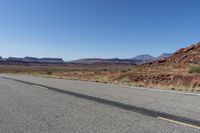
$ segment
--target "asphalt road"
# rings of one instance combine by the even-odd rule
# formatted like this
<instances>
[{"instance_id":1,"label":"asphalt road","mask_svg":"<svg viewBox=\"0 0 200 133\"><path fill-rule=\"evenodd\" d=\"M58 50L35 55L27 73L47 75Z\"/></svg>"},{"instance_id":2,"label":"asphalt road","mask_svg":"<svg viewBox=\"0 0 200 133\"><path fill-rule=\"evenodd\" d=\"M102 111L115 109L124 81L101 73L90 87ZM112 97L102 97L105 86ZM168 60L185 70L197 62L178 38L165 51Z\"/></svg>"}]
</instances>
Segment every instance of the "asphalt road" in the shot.
<instances>
[{"instance_id":1,"label":"asphalt road","mask_svg":"<svg viewBox=\"0 0 200 133\"><path fill-rule=\"evenodd\" d=\"M79 133L148 133L200 133L200 94L176 92L177 91L161 91L152 89L128 87L105 84L66 80L23 76L6 75L0 74L0 132L3 133Z\"/></svg>"}]
</instances>

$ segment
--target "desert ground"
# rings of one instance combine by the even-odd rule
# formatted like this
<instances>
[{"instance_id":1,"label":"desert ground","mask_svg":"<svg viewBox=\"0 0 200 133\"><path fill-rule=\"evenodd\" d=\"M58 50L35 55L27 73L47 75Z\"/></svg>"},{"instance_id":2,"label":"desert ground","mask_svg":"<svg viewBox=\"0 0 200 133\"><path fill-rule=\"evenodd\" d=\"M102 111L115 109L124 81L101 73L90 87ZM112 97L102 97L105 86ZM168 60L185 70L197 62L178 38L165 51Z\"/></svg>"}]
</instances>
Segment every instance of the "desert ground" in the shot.
<instances>
[{"instance_id":1,"label":"desert ground","mask_svg":"<svg viewBox=\"0 0 200 133\"><path fill-rule=\"evenodd\" d=\"M150 62L140 65L114 63L106 64L102 63L86 64L70 64L70 63L62 65L28 64L16 64L12 65L8 64L0 64L0 73L25 74L37 76L58 78L60 79L88 81L106 83L125 85L133 86L146 87L161 89L166 89L184 91L200 92L200 43L197 43L188 47L177 50L171 57L163 59Z\"/></svg>"}]
</instances>

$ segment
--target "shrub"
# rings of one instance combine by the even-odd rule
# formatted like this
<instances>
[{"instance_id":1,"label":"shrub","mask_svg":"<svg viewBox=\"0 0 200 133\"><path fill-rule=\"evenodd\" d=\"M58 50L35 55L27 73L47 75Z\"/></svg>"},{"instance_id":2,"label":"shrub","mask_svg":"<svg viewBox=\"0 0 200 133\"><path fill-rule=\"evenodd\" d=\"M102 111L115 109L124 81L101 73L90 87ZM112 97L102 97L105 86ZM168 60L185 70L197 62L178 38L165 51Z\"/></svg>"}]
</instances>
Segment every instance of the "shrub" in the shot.
<instances>
[{"instance_id":1,"label":"shrub","mask_svg":"<svg viewBox=\"0 0 200 133\"><path fill-rule=\"evenodd\" d=\"M200 73L200 66L194 66L189 69L189 73Z\"/></svg>"},{"instance_id":2,"label":"shrub","mask_svg":"<svg viewBox=\"0 0 200 133\"><path fill-rule=\"evenodd\" d=\"M121 73L126 73L128 71L126 70L121 70Z\"/></svg>"},{"instance_id":3,"label":"shrub","mask_svg":"<svg viewBox=\"0 0 200 133\"><path fill-rule=\"evenodd\" d=\"M51 75L53 73L49 71L48 70L47 75Z\"/></svg>"},{"instance_id":4,"label":"shrub","mask_svg":"<svg viewBox=\"0 0 200 133\"><path fill-rule=\"evenodd\" d=\"M103 71L107 72L108 70L107 69L103 69Z\"/></svg>"}]
</instances>

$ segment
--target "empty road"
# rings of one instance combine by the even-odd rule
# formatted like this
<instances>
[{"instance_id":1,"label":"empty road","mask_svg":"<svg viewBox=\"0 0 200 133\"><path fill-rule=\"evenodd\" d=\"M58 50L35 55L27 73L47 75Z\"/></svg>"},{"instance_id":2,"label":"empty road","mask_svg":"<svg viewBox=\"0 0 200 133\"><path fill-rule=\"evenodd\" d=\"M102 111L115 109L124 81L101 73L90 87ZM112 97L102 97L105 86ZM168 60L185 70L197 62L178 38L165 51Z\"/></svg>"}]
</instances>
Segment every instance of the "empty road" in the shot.
<instances>
[{"instance_id":1,"label":"empty road","mask_svg":"<svg viewBox=\"0 0 200 133\"><path fill-rule=\"evenodd\" d=\"M162 91L150 89L129 87L87 82L66 80L25 76L21 76L1 74L0 77L0 132L3 133L79 133L157 133L200 133L200 94L190 93L185 93L173 91Z\"/></svg>"}]
</instances>

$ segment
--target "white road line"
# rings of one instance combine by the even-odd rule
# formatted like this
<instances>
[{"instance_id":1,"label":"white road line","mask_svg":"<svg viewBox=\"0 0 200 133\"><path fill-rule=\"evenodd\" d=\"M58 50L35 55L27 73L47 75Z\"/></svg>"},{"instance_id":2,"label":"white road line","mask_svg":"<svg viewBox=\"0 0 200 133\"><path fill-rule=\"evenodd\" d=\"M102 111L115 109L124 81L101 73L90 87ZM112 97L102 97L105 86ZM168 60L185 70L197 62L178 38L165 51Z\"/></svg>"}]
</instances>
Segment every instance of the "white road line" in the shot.
<instances>
[{"instance_id":1,"label":"white road line","mask_svg":"<svg viewBox=\"0 0 200 133\"><path fill-rule=\"evenodd\" d=\"M198 126L193 125L181 122L169 119L162 117L156 117L159 119L173 123L180 125L181 125L193 128L198 129L200 130L200 127Z\"/></svg>"},{"instance_id":2,"label":"white road line","mask_svg":"<svg viewBox=\"0 0 200 133\"><path fill-rule=\"evenodd\" d=\"M142 90L153 91L157 92L170 93L174 94L187 95L196 96L200 96L200 93L185 92L177 91L173 90L169 90L157 89L148 88L140 87L128 86L120 85L106 84L104 85L107 85L116 86L124 88L128 88L133 89Z\"/></svg>"},{"instance_id":3,"label":"white road line","mask_svg":"<svg viewBox=\"0 0 200 133\"><path fill-rule=\"evenodd\" d=\"M102 85L115 87L119 87L133 89L142 90L151 91L158 92L169 93L174 94L185 95L196 96L200 96L200 93L185 92L169 90L157 89L148 88L142 87L136 87L132 86L120 85L111 84L97 83L89 81L87 82L89 83L93 83L98 85ZM67 81L73 81L84 82L86 81L73 80L69 80ZM51 78L57 80L59 79ZM5 77L7 77L6 75Z\"/></svg>"},{"instance_id":4,"label":"white road line","mask_svg":"<svg viewBox=\"0 0 200 133\"><path fill-rule=\"evenodd\" d=\"M48 90L48 88L37 85L31 85L34 86L38 88L40 88L44 90Z\"/></svg>"},{"instance_id":5,"label":"white road line","mask_svg":"<svg viewBox=\"0 0 200 133\"><path fill-rule=\"evenodd\" d=\"M130 87L132 88L146 90L159 92L170 93L176 94L187 95L200 96L200 94L198 93L182 92L176 91L165 90L159 89L143 88L135 87Z\"/></svg>"}]
</instances>

